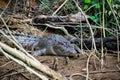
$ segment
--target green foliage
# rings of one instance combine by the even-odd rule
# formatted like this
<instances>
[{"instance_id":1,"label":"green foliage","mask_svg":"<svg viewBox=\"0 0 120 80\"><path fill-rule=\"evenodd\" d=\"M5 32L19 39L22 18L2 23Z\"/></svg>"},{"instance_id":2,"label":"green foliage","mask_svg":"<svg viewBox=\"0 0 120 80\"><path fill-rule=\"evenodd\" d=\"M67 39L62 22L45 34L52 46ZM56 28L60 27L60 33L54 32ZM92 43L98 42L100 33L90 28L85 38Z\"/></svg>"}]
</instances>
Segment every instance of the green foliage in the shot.
<instances>
[{"instance_id":1,"label":"green foliage","mask_svg":"<svg viewBox=\"0 0 120 80\"><path fill-rule=\"evenodd\" d=\"M114 13L119 23L120 19L120 0L108 0L108 3L107 0L100 1L98 0L84 0L84 6L83 4L84 8L84 9L88 15L92 15L89 17L95 22L100 24L104 27L113 29L116 28L117 24L116 20L114 16ZM108 35L111 35L109 31ZM112 7L112 11L111 9Z\"/></svg>"},{"instance_id":2,"label":"green foliage","mask_svg":"<svg viewBox=\"0 0 120 80\"><path fill-rule=\"evenodd\" d=\"M111 3L109 4L112 4L113 0L107 0Z\"/></svg>"},{"instance_id":3,"label":"green foliage","mask_svg":"<svg viewBox=\"0 0 120 80\"><path fill-rule=\"evenodd\" d=\"M65 1L63 0L53 0L55 1L48 0L44 0L40 2L42 3L39 5L39 9L45 13L43 14L50 14L50 15L58 8L55 8L55 5L58 5L58 7ZM75 3L74 5L72 1L68 1L59 12L58 14L64 15L65 15L78 12L75 6ZM64 14L64 13L65 13L66 14Z\"/></svg>"},{"instance_id":4,"label":"green foliage","mask_svg":"<svg viewBox=\"0 0 120 80\"><path fill-rule=\"evenodd\" d=\"M54 5L56 1L52 1L52 4L50 0L42 0L40 6L39 4L39 8L43 13L44 14L48 14L46 15L51 14L53 13L53 5Z\"/></svg>"},{"instance_id":5,"label":"green foliage","mask_svg":"<svg viewBox=\"0 0 120 80\"><path fill-rule=\"evenodd\" d=\"M42 2L42 4L38 7L42 10L48 8L49 6L48 7L49 1L48 0L44 0L44 2Z\"/></svg>"},{"instance_id":6,"label":"green foliage","mask_svg":"<svg viewBox=\"0 0 120 80\"><path fill-rule=\"evenodd\" d=\"M84 0L85 3L90 3L92 1L90 0Z\"/></svg>"},{"instance_id":7,"label":"green foliage","mask_svg":"<svg viewBox=\"0 0 120 80\"><path fill-rule=\"evenodd\" d=\"M74 13L78 12L75 6L72 1L68 1L63 8L62 11L65 11L67 15L68 14Z\"/></svg>"},{"instance_id":8,"label":"green foliage","mask_svg":"<svg viewBox=\"0 0 120 80\"><path fill-rule=\"evenodd\" d=\"M89 5L87 4L91 3L91 0L84 0L85 6L84 4L84 9L88 9L89 7Z\"/></svg>"},{"instance_id":9,"label":"green foliage","mask_svg":"<svg viewBox=\"0 0 120 80\"><path fill-rule=\"evenodd\" d=\"M102 22L100 22L102 18L101 19L103 12L103 3L105 5L104 10L105 8L105 18L107 18L113 16L113 14L111 10L109 5L108 4L106 0L105 1L101 1L93 0L94 1L88 0L84 0L85 5L84 6L84 10L86 10L89 14L89 11L91 16L89 17L96 22L100 23ZM120 13L120 7L119 3L120 5L120 0L108 0L111 5L111 6L114 10L115 14L119 16L116 17L119 17ZM113 19L112 17L111 19Z\"/></svg>"},{"instance_id":10,"label":"green foliage","mask_svg":"<svg viewBox=\"0 0 120 80\"><path fill-rule=\"evenodd\" d=\"M98 15L92 15L94 16L90 16L90 20L91 18L94 22L98 22L99 20L97 16Z\"/></svg>"},{"instance_id":11,"label":"green foliage","mask_svg":"<svg viewBox=\"0 0 120 80\"><path fill-rule=\"evenodd\" d=\"M120 20L120 0L108 0L109 1L105 0L75 0L78 1L79 6L83 8L87 15L88 14L90 16L91 20L92 20L97 23L102 25L103 26L107 28L116 28L113 26L116 26L116 24L117 26L116 21L114 17L113 12L114 11L115 14L118 20ZM55 1L49 0L42 0L42 2L39 7L40 7L40 9L43 13L44 14L51 15L57 8L54 8L55 5L58 4L58 7L65 1L63 0L53 0ZM60 15L67 15L73 13L77 13L78 11L77 7L76 6L72 1L73 0L69 0L60 10L57 14ZM111 5L112 8L114 10L112 12L110 7ZM110 6L109 7L108 3L109 2L110 3Z\"/></svg>"}]
</instances>

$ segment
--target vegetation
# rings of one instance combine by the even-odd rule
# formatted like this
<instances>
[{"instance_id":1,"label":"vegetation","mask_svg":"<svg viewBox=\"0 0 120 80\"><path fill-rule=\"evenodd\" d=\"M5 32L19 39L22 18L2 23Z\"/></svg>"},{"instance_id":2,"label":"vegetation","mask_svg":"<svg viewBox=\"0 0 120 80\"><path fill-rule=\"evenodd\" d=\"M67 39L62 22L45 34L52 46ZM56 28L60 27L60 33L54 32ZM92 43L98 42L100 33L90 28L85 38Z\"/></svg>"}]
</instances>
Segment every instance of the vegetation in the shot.
<instances>
[{"instance_id":1,"label":"vegetation","mask_svg":"<svg viewBox=\"0 0 120 80\"><path fill-rule=\"evenodd\" d=\"M81 0L77 1L77 2L82 9L84 10L87 15L90 15L91 20L95 22L97 24L101 25L103 29L103 32L102 33L104 37L107 36L113 35L116 31L120 30L120 24L119 26L120 22L119 23L120 19L120 0ZM39 7L40 10L47 10L45 11L49 10L46 14L46 11L45 14L52 15L53 12L62 4L64 0L58 0L60 1L56 0L53 1L49 0L51 1L47 0L43 0ZM71 0L69 0L57 14L60 15L65 15L78 12L78 10L73 1ZM112 32L104 29L109 28L114 30Z\"/></svg>"}]
</instances>

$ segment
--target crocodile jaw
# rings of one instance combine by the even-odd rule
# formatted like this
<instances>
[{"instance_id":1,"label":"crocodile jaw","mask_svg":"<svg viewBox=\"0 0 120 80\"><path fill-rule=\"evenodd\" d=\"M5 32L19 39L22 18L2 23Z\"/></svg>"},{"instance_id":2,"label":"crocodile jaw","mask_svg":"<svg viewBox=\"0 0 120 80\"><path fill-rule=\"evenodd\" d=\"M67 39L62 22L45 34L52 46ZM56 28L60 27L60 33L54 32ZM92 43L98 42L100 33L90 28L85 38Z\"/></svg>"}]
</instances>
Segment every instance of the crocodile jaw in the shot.
<instances>
[{"instance_id":1,"label":"crocodile jaw","mask_svg":"<svg viewBox=\"0 0 120 80\"><path fill-rule=\"evenodd\" d=\"M45 55L46 53L46 48L42 49L34 51L34 52L33 56Z\"/></svg>"}]
</instances>

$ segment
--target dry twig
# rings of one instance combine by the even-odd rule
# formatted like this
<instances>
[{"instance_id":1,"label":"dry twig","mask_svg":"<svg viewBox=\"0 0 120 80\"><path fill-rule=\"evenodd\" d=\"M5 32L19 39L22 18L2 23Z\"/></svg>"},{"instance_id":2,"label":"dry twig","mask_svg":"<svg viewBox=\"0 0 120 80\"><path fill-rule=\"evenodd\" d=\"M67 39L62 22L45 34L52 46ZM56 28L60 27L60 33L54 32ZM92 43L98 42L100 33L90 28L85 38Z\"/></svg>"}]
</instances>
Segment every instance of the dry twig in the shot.
<instances>
[{"instance_id":1,"label":"dry twig","mask_svg":"<svg viewBox=\"0 0 120 80\"><path fill-rule=\"evenodd\" d=\"M62 75L54 71L47 66L40 63L39 61L31 59L31 58L27 56L23 53L22 52L12 48L0 42L0 48L6 52L7 54L8 52L7 56L14 60L18 63L25 67L31 71L31 69L32 68L28 67L31 66L40 71L46 74L52 78L54 79L61 80L66 80ZM14 57L18 58L20 60L16 60ZM26 65L30 65L28 66ZM13 56L10 56L11 55ZM25 63L27 64L24 64Z\"/></svg>"}]
</instances>

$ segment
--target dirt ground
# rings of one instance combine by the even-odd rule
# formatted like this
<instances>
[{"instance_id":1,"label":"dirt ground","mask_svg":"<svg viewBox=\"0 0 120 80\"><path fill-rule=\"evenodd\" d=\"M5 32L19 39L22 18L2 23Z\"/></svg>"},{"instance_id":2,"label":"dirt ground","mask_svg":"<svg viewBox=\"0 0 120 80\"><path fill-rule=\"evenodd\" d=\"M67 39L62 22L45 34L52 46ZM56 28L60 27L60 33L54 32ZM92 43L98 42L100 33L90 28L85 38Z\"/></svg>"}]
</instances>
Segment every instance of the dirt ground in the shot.
<instances>
[{"instance_id":1,"label":"dirt ground","mask_svg":"<svg viewBox=\"0 0 120 80\"><path fill-rule=\"evenodd\" d=\"M66 77L70 77L71 75L71 79L76 80L86 80L86 73L87 69L86 66L88 62L88 57L87 57L83 55L82 55L78 58L69 58L53 56L40 56L36 57L39 61L45 65L47 65L51 68L54 69L60 73L64 76ZM117 57L111 56L107 56L109 55L105 56L103 63L103 67L100 61L94 56L93 56L90 58L88 67L89 71L89 78L92 80L120 80L120 64L117 60ZM17 64L16 63L9 60L3 56L0 56L0 80L39 80L36 76L28 72L22 67ZM54 68L54 65L53 65L56 58L57 58L58 62L57 61L57 66L58 67Z\"/></svg>"}]
</instances>

